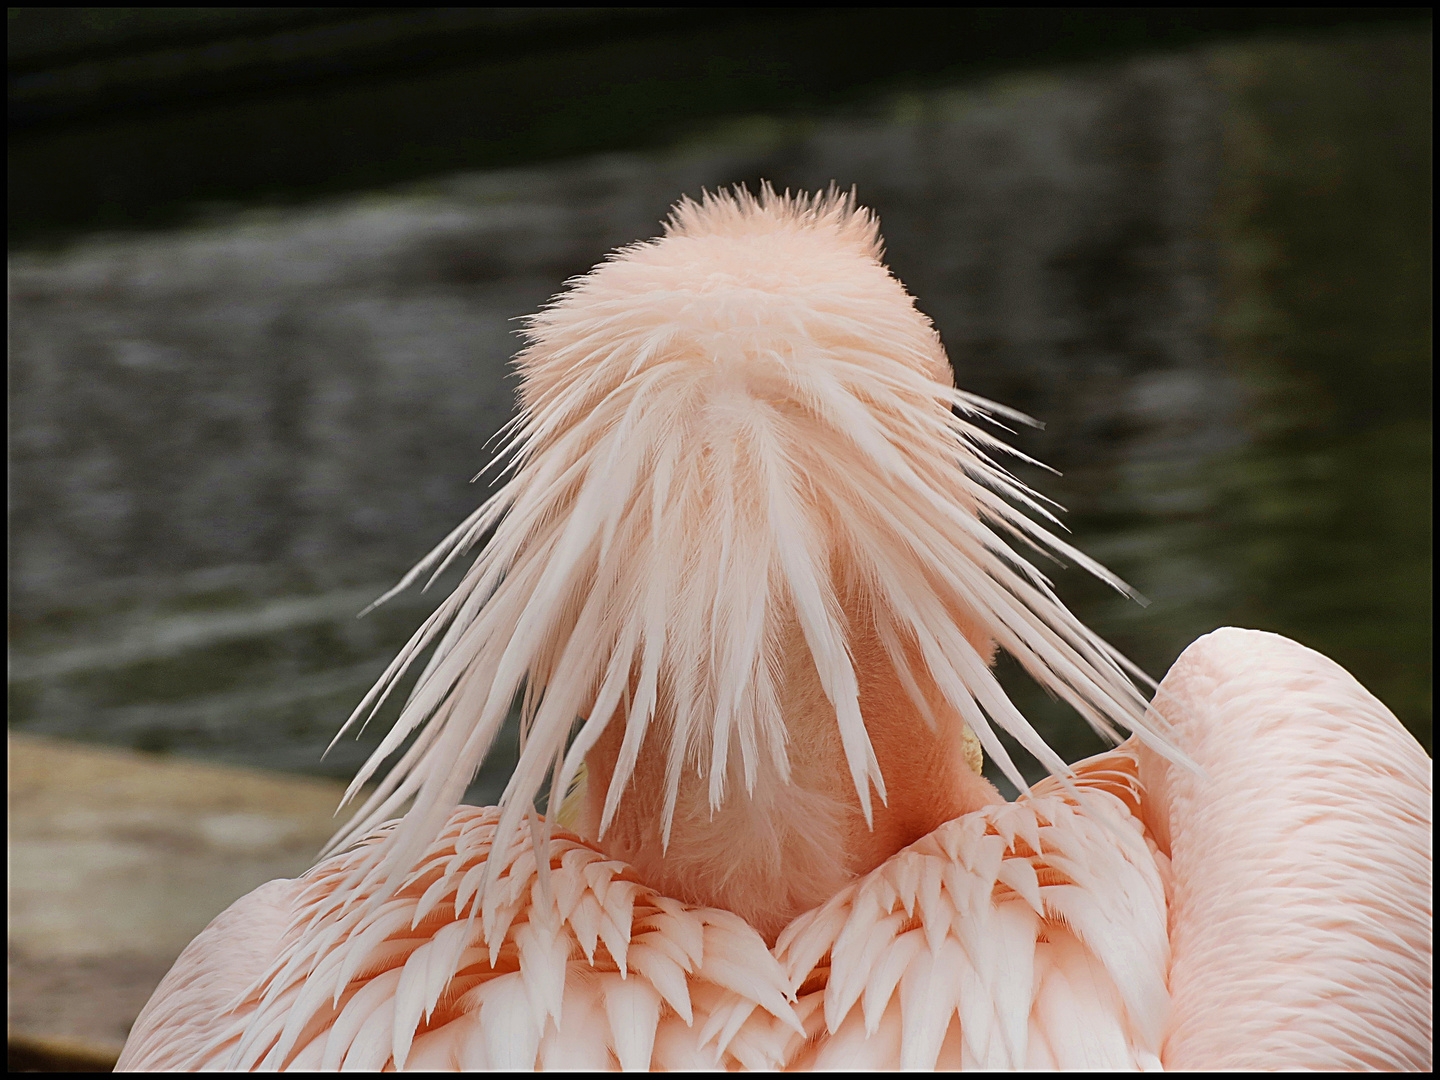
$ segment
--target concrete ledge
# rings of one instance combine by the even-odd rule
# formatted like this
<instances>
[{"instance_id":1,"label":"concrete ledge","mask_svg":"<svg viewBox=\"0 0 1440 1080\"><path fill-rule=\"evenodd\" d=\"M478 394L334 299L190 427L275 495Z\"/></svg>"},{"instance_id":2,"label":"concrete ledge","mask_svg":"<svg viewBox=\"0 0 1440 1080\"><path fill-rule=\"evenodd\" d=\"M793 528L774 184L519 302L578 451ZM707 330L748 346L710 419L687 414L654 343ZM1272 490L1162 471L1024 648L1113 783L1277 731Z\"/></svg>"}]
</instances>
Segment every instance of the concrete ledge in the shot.
<instances>
[{"instance_id":1,"label":"concrete ledge","mask_svg":"<svg viewBox=\"0 0 1440 1080\"><path fill-rule=\"evenodd\" d=\"M266 880L303 874L337 825L334 813L344 786L330 781L205 764L11 733L8 738L10 881L7 974L11 1068L43 1068L40 1064L15 1065L17 1052L26 1061L112 1063L137 1013L180 951L219 911ZM52 1066L82 1072L78 1063Z\"/></svg>"},{"instance_id":2,"label":"concrete ledge","mask_svg":"<svg viewBox=\"0 0 1440 1080\"><path fill-rule=\"evenodd\" d=\"M57 1039L40 1039L11 1035L7 1041L7 1072L66 1072L89 1073L113 1072L121 1047L86 1043L82 1041Z\"/></svg>"}]
</instances>

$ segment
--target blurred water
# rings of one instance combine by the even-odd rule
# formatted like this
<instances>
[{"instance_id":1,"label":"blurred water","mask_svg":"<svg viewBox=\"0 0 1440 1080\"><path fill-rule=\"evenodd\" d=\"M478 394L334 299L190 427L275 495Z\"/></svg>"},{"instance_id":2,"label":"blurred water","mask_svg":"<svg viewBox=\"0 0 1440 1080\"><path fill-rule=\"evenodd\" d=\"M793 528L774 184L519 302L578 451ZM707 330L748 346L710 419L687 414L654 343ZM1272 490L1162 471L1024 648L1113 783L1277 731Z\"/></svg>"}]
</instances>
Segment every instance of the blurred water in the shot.
<instances>
[{"instance_id":1,"label":"blurred water","mask_svg":"<svg viewBox=\"0 0 1440 1080\"><path fill-rule=\"evenodd\" d=\"M888 98L826 121L750 117L660 153L614 155L532 169L442 178L424 186L300 210L236 214L187 232L92 239L61 252L11 258L11 725L26 730L274 768L349 776L389 720L319 760L328 739L440 594L405 596L360 621L352 617L469 512L485 492L465 482L490 460L489 439L514 408L504 362L514 349L513 322L614 246L652 235L675 197L738 181L804 188L851 184L880 215L890 263L939 326L962 386L1027 411L1047 425L1015 442L1065 474L1024 476L1067 507L1077 544L1110 565L1152 601L1143 608L1057 567L1059 591L1086 620L1158 677L1193 637L1228 622L1286 633L1344 663L1430 746L1430 38L1413 33L1220 47ZM1001 665L1011 695L1067 758L1100 748L1082 724ZM513 737L494 754L471 797L493 800L513 758Z\"/></svg>"}]
</instances>

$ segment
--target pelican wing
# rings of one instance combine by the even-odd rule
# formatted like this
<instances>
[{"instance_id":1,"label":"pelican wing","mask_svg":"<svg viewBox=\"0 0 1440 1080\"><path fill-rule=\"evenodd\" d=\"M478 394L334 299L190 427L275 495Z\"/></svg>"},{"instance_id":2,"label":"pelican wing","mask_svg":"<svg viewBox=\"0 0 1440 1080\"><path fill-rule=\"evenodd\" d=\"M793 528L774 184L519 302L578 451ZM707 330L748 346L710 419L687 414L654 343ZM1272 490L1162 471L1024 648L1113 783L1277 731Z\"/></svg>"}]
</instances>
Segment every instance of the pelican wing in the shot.
<instances>
[{"instance_id":1,"label":"pelican wing","mask_svg":"<svg viewBox=\"0 0 1440 1080\"><path fill-rule=\"evenodd\" d=\"M1335 662L1283 636L1228 627L1202 637L1187 648L1163 681L1157 701L1206 775L1192 775L1140 750L1141 772L1148 794L1142 812L1173 861L1174 895L1171 917L1173 1017L1165 1057L1166 1067L1215 1069L1430 1070L1433 1062L1432 977L1432 761L1384 705Z\"/></svg>"}]
</instances>

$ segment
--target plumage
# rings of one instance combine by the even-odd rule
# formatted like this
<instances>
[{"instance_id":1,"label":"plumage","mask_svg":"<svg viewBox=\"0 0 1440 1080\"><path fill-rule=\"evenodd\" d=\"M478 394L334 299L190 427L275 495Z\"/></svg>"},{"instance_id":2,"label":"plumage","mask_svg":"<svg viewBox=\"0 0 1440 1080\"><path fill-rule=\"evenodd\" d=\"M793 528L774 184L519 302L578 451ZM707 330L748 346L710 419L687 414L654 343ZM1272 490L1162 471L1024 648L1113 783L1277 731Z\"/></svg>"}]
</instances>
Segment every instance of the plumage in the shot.
<instances>
[{"instance_id":1,"label":"plumage","mask_svg":"<svg viewBox=\"0 0 1440 1080\"><path fill-rule=\"evenodd\" d=\"M1240 1058L1261 1068L1429 1068L1431 1050L1431 822L1432 762L1387 709L1334 661L1277 635L1227 628L1201 638L1181 656L1162 685L1160 701L1189 735L1186 745L1206 771L1205 783L1140 754L1149 821L1171 855L1174 880L1171 987L1176 999L1167 1046L1178 1066L1232 1067Z\"/></svg>"},{"instance_id":2,"label":"plumage","mask_svg":"<svg viewBox=\"0 0 1440 1080\"><path fill-rule=\"evenodd\" d=\"M616 252L530 320L503 486L400 584L437 571L489 536L462 583L415 635L350 720L360 723L429 647L432 651L394 727L352 785L352 795L413 732L417 736L314 870L243 897L187 948L134 1026L122 1068L883 1068L1429 1067L1430 761L1384 707L1335 664L1275 635L1224 629L1191 645L1147 705L1141 673L1067 611L1025 553L1057 555L1126 586L1050 532L1044 501L996 462L1010 451L980 424L1018 414L955 389L936 333L883 263L876 220L845 195L781 197L768 189L680 202L660 238ZM1007 699L990 670L998 646L1104 735L1134 732L1118 749L1067 767ZM457 805L515 700L522 701L522 755L497 808ZM1052 771L1030 789L995 734L998 725ZM1023 792L1007 804L978 773L982 746ZM532 806L548 777L551 814Z\"/></svg>"}]
</instances>

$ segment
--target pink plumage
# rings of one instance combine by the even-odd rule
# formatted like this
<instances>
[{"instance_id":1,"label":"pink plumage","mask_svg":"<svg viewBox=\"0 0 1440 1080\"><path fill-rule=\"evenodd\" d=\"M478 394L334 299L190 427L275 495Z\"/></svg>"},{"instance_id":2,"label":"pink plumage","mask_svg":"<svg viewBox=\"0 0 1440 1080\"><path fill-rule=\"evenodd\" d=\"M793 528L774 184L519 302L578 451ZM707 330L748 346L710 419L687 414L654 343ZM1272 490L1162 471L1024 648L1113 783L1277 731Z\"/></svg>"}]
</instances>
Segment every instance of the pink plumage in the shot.
<instances>
[{"instance_id":1,"label":"pink plumage","mask_svg":"<svg viewBox=\"0 0 1440 1080\"><path fill-rule=\"evenodd\" d=\"M1225 629L1190 646L1149 708L1128 663L1066 610L1024 550L1054 551L1125 587L1045 529L1042 501L994 460L1008 451L980 423L1010 411L955 389L938 335L882 261L877 223L846 196L788 197L765 190L681 202L661 238L616 252L530 320L507 483L400 584L447 563L494 529L471 569L351 718L363 717L428 645L435 648L394 728L355 781L352 793L418 728L418 737L319 865L297 882L273 882L233 905L186 950L138 1020L120 1064L128 1068L827 1067L1429 1067L1430 762L1384 707L1333 663L1276 636ZM1118 750L1067 768L1008 701L989 668L998 644L1102 733L1135 732ZM498 808L456 807L519 692L524 750ZM1010 733L1054 775L1029 791L992 728ZM1008 805L979 774L977 741L1025 793ZM547 775L561 821L529 810Z\"/></svg>"}]
</instances>

